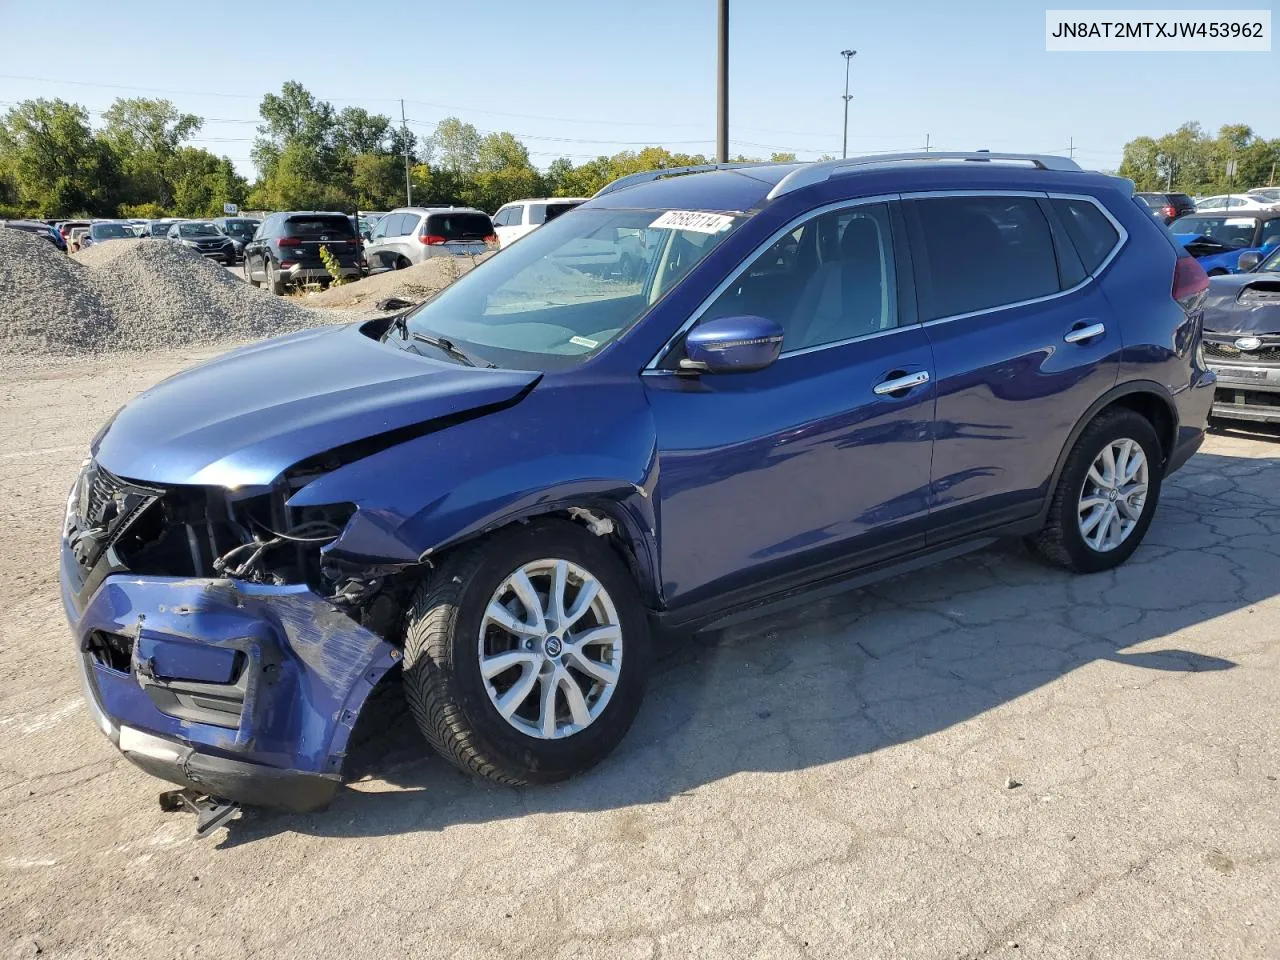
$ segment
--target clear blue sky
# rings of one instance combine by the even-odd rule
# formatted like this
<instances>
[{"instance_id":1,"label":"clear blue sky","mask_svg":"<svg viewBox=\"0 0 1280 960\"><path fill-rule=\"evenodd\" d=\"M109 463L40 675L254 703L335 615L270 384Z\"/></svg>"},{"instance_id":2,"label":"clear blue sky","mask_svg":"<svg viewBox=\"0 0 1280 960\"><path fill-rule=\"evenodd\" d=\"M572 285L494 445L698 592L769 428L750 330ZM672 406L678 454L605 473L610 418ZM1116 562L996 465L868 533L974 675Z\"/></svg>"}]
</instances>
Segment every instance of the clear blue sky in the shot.
<instances>
[{"instance_id":1,"label":"clear blue sky","mask_svg":"<svg viewBox=\"0 0 1280 960\"><path fill-rule=\"evenodd\" d=\"M181 109L209 118L197 142L252 173L249 155L259 99L291 78L339 106L357 104L398 118L400 96L415 132L425 136L442 116L459 115L482 130L511 130L523 139L540 167L562 154L580 160L637 144L660 143L682 151L712 153L715 133L715 0L653 0L624 4L598 0L487 0L475 3L311 0L259 4L124 0L0 0L0 108L32 96L61 97L101 112L118 96L167 96ZM1124 141L1141 134L1160 135L1191 119L1214 131L1223 123L1245 122L1266 137L1280 137L1280 112L1265 91L1278 72L1280 53L1046 53L1043 11L1071 5L1008 0L979 4L942 0L870 3L845 0L731 0L731 149L762 157L774 150L793 150L803 159L840 151L845 47L854 48L849 153L922 147L927 133L934 148L1063 152L1073 137L1079 161L1101 170L1118 166ZM1186 3L1164 0L1161 8L1267 8L1260 0ZM1100 0L1083 0L1077 7L1107 8Z\"/></svg>"}]
</instances>

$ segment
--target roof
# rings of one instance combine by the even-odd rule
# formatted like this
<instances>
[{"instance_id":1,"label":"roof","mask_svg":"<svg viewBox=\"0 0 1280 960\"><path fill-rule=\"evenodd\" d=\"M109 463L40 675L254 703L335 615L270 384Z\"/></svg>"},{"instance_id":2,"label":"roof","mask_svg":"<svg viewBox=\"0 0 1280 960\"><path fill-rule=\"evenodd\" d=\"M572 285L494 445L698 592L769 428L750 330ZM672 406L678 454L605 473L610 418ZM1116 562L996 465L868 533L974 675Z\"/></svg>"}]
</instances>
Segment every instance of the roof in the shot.
<instances>
[{"instance_id":1,"label":"roof","mask_svg":"<svg viewBox=\"0 0 1280 960\"><path fill-rule=\"evenodd\" d=\"M871 156L815 163L749 164L693 168L687 173L669 172L657 179L624 178L602 189L587 205L592 208L637 209L690 209L734 213L751 213L794 194L806 193L831 199L931 190L982 189L1012 189L1025 190L1114 189L1123 182L1114 177L1084 171L1066 158L981 153L977 154L916 154Z\"/></svg>"}]
</instances>

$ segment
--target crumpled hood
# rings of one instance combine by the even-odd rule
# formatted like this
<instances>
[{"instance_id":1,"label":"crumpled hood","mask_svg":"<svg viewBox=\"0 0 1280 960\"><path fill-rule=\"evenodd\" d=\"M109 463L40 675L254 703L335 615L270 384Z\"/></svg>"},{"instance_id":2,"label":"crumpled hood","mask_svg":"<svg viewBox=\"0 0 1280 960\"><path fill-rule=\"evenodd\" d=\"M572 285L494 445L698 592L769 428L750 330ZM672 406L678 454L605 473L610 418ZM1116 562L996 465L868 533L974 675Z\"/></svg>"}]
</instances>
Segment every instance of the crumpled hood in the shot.
<instances>
[{"instance_id":1,"label":"crumpled hood","mask_svg":"<svg viewBox=\"0 0 1280 960\"><path fill-rule=\"evenodd\" d=\"M369 338L355 324L304 331L242 348L173 376L138 396L121 410L94 446L94 456L115 475L142 482L236 487L265 486L293 464L336 447L391 431L512 401L541 376L535 372L473 368L404 351Z\"/></svg>"},{"instance_id":2,"label":"crumpled hood","mask_svg":"<svg viewBox=\"0 0 1280 960\"><path fill-rule=\"evenodd\" d=\"M1205 332L1230 335L1243 335L1280 334L1280 273L1245 273L1211 278L1203 309L1204 317L1203 325Z\"/></svg>"}]
</instances>

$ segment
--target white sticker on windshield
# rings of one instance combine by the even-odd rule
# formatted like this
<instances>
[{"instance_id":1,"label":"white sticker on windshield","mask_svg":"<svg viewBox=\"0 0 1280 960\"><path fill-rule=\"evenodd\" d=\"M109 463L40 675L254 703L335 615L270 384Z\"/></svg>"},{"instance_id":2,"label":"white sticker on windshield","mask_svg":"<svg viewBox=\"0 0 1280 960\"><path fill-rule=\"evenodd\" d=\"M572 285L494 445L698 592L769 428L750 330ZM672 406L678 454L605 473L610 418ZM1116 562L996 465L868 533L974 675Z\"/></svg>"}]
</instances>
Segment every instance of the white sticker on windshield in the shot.
<instances>
[{"instance_id":1,"label":"white sticker on windshield","mask_svg":"<svg viewBox=\"0 0 1280 960\"><path fill-rule=\"evenodd\" d=\"M1227 218L1224 222L1224 226L1241 226L1252 227L1255 222L1253 218Z\"/></svg>"},{"instance_id":2,"label":"white sticker on windshield","mask_svg":"<svg viewBox=\"0 0 1280 960\"><path fill-rule=\"evenodd\" d=\"M665 212L650 224L650 228L661 228L682 230L710 234L715 234L729 229L733 222L733 217L727 215L693 211L680 211L674 210Z\"/></svg>"},{"instance_id":3,"label":"white sticker on windshield","mask_svg":"<svg viewBox=\"0 0 1280 960\"><path fill-rule=\"evenodd\" d=\"M569 339L570 343L590 349L595 349L598 345L598 341L575 335Z\"/></svg>"}]
</instances>

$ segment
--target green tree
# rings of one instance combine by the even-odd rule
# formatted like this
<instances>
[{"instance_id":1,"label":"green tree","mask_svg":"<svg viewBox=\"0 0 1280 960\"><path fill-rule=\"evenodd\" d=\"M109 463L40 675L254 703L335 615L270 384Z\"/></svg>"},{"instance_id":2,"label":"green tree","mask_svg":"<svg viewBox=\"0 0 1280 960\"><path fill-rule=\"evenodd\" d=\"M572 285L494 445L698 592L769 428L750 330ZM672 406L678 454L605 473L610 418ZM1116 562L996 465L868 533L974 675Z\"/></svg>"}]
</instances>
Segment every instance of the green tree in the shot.
<instances>
[{"instance_id":1,"label":"green tree","mask_svg":"<svg viewBox=\"0 0 1280 960\"><path fill-rule=\"evenodd\" d=\"M42 216L70 214L108 215L114 213L119 173L116 157L105 143L93 135L85 108L60 100L26 100L11 108L0 121L0 167L18 206L27 213Z\"/></svg>"},{"instance_id":2,"label":"green tree","mask_svg":"<svg viewBox=\"0 0 1280 960\"><path fill-rule=\"evenodd\" d=\"M174 199L174 188L167 171L180 146L202 127L202 120L193 114L181 114L170 101L144 98L116 99L104 115L104 125L99 135L115 153L122 175L120 202L130 205L156 203L163 207L171 206Z\"/></svg>"},{"instance_id":3,"label":"green tree","mask_svg":"<svg viewBox=\"0 0 1280 960\"><path fill-rule=\"evenodd\" d=\"M356 208L364 210L385 210L400 204L404 198L404 168L402 158L388 154L372 153L360 153L352 159L352 185L355 191Z\"/></svg>"},{"instance_id":4,"label":"green tree","mask_svg":"<svg viewBox=\"0 0 1280 960\"><path fill-rule=\"evenodd\" d=\"M440 121L428 142L429 148L438 160L438 167L433 163L433 168L447 172L457 177L466 177L474 174L479 166L480 135L474 126L463 122L459 118L449 117Z\"/></svg>"},{"instance_id":5,"label":"green tree","mask_svg":"<svg viewBox=\"0 0 1280 960\"><path fill-rule=\"evenodd\" d=\"M224 157L219 157L202 148L184 147L177 150L169 162L167 172L174 188L173 211L177 216L204 217L222 215L224 203L244 204L248 189L246 181L236 171L231 161Z\"/></svg>"}]
</instances>

